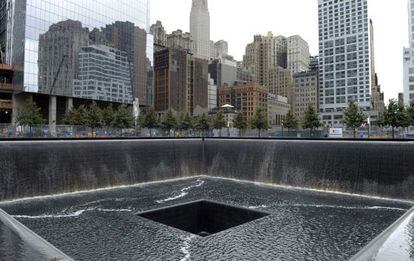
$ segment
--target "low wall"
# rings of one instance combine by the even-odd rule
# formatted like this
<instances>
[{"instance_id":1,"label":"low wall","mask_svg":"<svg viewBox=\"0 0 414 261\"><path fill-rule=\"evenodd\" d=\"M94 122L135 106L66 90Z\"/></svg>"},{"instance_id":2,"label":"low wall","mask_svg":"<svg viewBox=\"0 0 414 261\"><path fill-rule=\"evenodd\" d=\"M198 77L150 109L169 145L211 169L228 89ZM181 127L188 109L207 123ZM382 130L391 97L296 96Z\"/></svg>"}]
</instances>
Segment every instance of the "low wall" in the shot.
<instances>
[{"instance_id":1,"label":"low wall","mask_svg":"<svg viewBox=\"0 0 414 261\"><path fill-rule=\"evenodd\" d=\"M196 139L174 140L130 140L108 141L36 141L0 142L0 201L29 197L87 190L200 175L206 175L284 185L403 199L414 200L414 143L388 142L312 141L242 140L208 139L204 141Z\"/></svg>"}]
</instances>

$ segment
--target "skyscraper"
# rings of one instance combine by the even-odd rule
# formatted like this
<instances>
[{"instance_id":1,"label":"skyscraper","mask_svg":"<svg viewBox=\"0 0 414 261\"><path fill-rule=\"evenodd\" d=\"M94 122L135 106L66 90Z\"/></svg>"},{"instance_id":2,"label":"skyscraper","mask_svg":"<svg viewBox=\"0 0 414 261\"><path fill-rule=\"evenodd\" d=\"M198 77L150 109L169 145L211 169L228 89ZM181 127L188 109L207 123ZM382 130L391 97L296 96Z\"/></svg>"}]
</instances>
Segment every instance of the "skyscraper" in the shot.
<instances>
[{"instance_id":1,"label":"skyscraper","mask_svg":"<svg viewBox=\"0 0 414 261\"><path fill-rule=\"evenodd\" d=\"M414 57L414 27L413 29L414 23L414 0L408 0L409 24L409 38L410 48L404 48L404 61L403 59L404 67L404 101L407 106L414 100L414 61L413 63Z\"/></svg>"},{"instance_id":2,"label":"skyscraper","mask_svg":"<svg viewBox=\"0 0 414 261\"><path fill-rule=\"evenodd\" d=\"M293 74L301 72L308 71L309 70L310 56L309 44L301 37L299 35L295 35L287 38L287 58L288 68L291 72Z\"/></svg>"},{"instance_id":3,"label":"skyscraper","mask_svg":"<svg viewBox=\"0 0 414 261\"><path fill-rule=\"evenodd\" d=\"M1 20L0 27L0 63L2 63L2 59L6 60L5 59L3 56L6 50L7 30L7 24L6 20L7 14L7 1L5 0L0 0L0 22Z\"/></svg>"},{"instance_id":4,"label":"skyscraper","mask_svg":"<svg viewBox=\"0 0 414 261\"><path fill-rule=\"evenodd\" d=\"M347 105L351 101L356 101L361 109L363 109L368 114L373 115L372 92L373 91L371 77L373 68L371 68L372 48L370 44L370 22L368 16L368 5L367 0L318 0L319 22L320 89L320 110L323 123L327 126L342 126L343 112Z\"/></svg>"},{"instance_id":5,"label":"skyscraper","mask_svg":"<svg viewBox=\"0 0 414 261\"><path fill-rule=\"evenodd\" d=\"M207 0L192 0L192 7L190 17L190 32L193 38L195 45L195 55L200 58L209 59L211 54L210 49L210 17L208 9L208 4Z\"/></svg>"},{"instance_id":6,"label":"skyscraper","mask_svg":"<svg viewBox=\"0 0 414 261\"><path fill-rule=\"evenodd\" d=\"M155 111L162 113L170 109L177 113L183 112L187 112L191 114L197 115L208 112L209 97L208 66L208 62L202 59L196 58L186 50L182 48L164 48L164 49L154 53L154 103Z\"/></svg>"},{"instance_id":7,"label":"skyscraper","mask_svg":"<svg viewBox=\"0 0 414 261\"><path fill-rule=\"evenodd\" d=\"M288 38L281 36L275 36L270 32L265 36L255 34L253 43L248 44L246 48L246 52L243 58L243 66L251 75L254 81L262 85L266 86L271 94L287 97L289 102L293 106L293 99L292 95L293 91L292 74L288 68ZM308 48L305 55L302 54L302 50L307 48L296 48L295 55L292 55L290 60L293 65L299 58L308 55L309 51ZM289 39L293 39L296 37L290 37Z\"/></svg>"},{"instance_id":8,"label":"skyscraper","mask_svg":"<svg viewBox=\"0 0 414 261\"><path fill-rule=\"evenodd\" d=\"M412 60L413 58L411 54L412 53L410 48L404 48L403 53L404 51L403 62L403 74L404 76L403 87L404 93L403 91L405 105L408 105L413 99L414 101L414 77L413 72L414 72L412 64ZM410 76L410 72L412 72L412 76Z\"/></svg>"},{"instance_id":9,"label":"skyscraper","mask_svg":"<svg viewBox=\"0 0 414 261\"><path fill-rule=\"evenodd\" d=\"M248 44L246 48L246 52L243 58L243 66L252 74L255 81L262 85L266 85L268 83L269 75L269 71L278 67L285 69L287 69L287 39L282 36L275 36L270 32L265 36L259 35L255 35L253 43Z\"/></svg>"}]
</instances>

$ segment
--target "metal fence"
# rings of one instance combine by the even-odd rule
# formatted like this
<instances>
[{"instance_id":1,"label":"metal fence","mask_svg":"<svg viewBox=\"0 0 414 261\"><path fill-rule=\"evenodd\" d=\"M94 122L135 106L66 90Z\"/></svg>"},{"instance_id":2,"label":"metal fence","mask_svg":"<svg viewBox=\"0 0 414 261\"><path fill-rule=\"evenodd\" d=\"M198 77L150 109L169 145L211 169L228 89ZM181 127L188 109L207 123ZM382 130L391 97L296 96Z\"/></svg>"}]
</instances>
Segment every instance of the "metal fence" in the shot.
<instances>
[{"instance_id":1,"label":"metal fence","mask_svg":"<svg viewBox=\"0 0 414 261\"><path fill-rule=\"evenodd\" d=\"M259 130L246 130L242 131L232 128L227 128L220 130L212 130L207 132L203 132L191 130L187 131L172 131L170 132L159 129L124 129L124 130L108 128L99 128L95 129L79 126L57 125L52 128L47 125L39 125L31 127L25 127L14 125L4 124L0 124L0 138L93 138L130 137L199 137L203 136L210 137L259 137ZM294 138L298 139L315 138L331 138L329 134L329 129L320 129L312 131L308 130L288 130L280 127L276 127L265 131L261 131L261 137L280 138ZM392 128L368 127L357 129L355 137L358 139L393 139ZM409 128L405 129L395 129L395 139L414 139L414 128ZM342 138L353 138L353 131L350 129L343 129Z\"/></svg>"}]
</instances>

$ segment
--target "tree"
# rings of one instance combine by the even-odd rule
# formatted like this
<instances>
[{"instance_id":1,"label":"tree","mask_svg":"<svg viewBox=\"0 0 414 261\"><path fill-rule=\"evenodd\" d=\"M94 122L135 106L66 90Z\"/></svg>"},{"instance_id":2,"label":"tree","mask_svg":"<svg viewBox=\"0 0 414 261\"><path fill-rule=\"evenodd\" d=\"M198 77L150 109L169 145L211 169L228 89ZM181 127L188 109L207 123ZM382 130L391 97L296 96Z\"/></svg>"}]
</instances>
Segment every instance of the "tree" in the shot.
<instances>
[{"instance_id":1,"label":"tree","mask_svg":"<svg viewBox=\"0 0 414 261\"><path fill-rule=\"evenodd\" d=\"M392 137L395 138L395 129L401 127L408 127L411 123L411 121L409 113L405 107L397 102L393 99L391 99L386 107L384 112L382 122L383 120L383 125L390 126L392 129Z\"/></svg>"},{"instance_id":2,"label":"tree","mask_svg":"<svg viewBox=\"0 0 414 261\"><path fill-rule=\"evenodd\" d=\"M318 128L322 126L322 125L319 119L319 116L312 105L309 105L307 109L305 111L305 115L303 124L303 128L305 129L309 129L310 131L311 137L313 133L313 130Z\"/></svg>"},{"instance_id":3,"label":"tree","mask_svg":"<svg viewBox=\"0 0 414 261\"><path fill-rule=\"evenodd\" d=\"M188 112L186 114L182 113L180 116L177 127L180 131L186 131L191 130L194 126L192 118Z\"/></svg>"},{"instance_id":4,"label":"tree","mask_svg":"<svg viewBox=\"0 0 414 261\"><path fill-rule=\"evenodd\" d=\"M347 127L352 128L353 132L353 137L355 140L356 136L356 129L362 126L366 121L368 117L367 115L362 112L355 101L351 101L348 105L347 109L344 112L344 118L343 122Z\"/></svg>"},{"instance_id":5,"label":"tree","mask_svg":"<svg viewBox=\"0 0 414 261\"><path fill-rule=\"evenodd\" d=\"M94 132L96 128L101 128L103 124L103 114L101 109L97 104L96 102L93 102L86 112L86 125L91 128L92 132L92 136L94 136Z\"/></svg>"},{"instance_id":6,"label":"tree","mask_svg":"<svg viewBox=\"0 0 414 261\"><path fill-rule=\"evenodd\" d=\"M173 110L168 110L161 120L161 128L166 131L168 131L168 135L170 136L171 134L171 130L175 130L177 127L177 121L172 111Z\"/></svg>"},{"instance_id":7,"label":"tree","mask_svg":"<svg viewBox=\"0 0 414 261\"><path fill-rule=\"evenodd\" d=\"M159 126L159 122L158 117L153 108L148 108L145 112L143 118L142 117L141 127L146 128L150 130L150 135L152 138L152 131L153 129L158 127Z\"/></svg>"},{"instance_id":8,"label":"tree","mask_svg":"<svg viewBox=\"0 0 414 261\"><path fill-rule=\"evenodd\" d=\"M251 122L251 125L253 129L257 129L259 138L261 137L261 131L263 130L267 130L269 127L268 122L268 118L265 112L262 108L258 108Z\"/></svg>"},{"instance_id":9,"label":"tree","mask_svg":"<svg viewBox=\"0 0 414 261\"><path fill-rule=\"evenodd\" d=\"M297 129L298 127L298 121L296 117L292 111L293 110L289 110L289 111L286 116L284 120L283 121L283 127L287 128L289 133L290 129Z\"/></svg>"},{"instance_id":10,"label":"tree","mask_svg":"<svg viewBox=\"0 0 414 261\"><path fill-rule=\"evenodd\" d=\"M64 123L68 125L75 126L83 126L86 124L86 120L85 116L86 114L86 110L84 106L82 104L81 106L77 108L73 108L68 112L66 114L64 118Z\"/></svg>"},{"instance_id":11,"label":"tree","mask_svg":"<svg viewBox=\"0 0 414 261\"><path fill-rule=\"evenodd\" d=\"M70 125L73 127L77 126L81 126L83 127L87 125L86 118L86 112L87 110L85 106L83 105L81 105L77 108L73 108L65 115L64 122L65 124ZM74 127L74 130L73 130L76 137L76 131Z\"/></svg>"},{"instance_id":12,"label":"tree","mask_svg":"<svg viewBox=\"0 0 414 261\"><path fill-rule=\"evenodd\" d=\"M215 116L213 120L213 128L219 130L219 136L222 136L222 132L221 134L223 128L226 127L226 123L224 115L222 111L218 111L218 112Z\"/></svg>"},{"instance_id":13,"label":"tree","mask_svg":"<svg viewBox=\"0 0 414 261\"><path fill-rule=\"evenodd\" d=\"M200 117L197 117L196 124L196 129L201 132L203 137L206 136L206 131L207 133L210 129L210 124L209 120L204 112Z\"/></svg>"},{"instance_id":14,"label":"tree","mask_svg":"<svg viewBox=\"0 0 414 261\"><path fill-rule=\"evenodd\" d=\"M29 100L27 100L23 106L18 110L16 120L17 123L22 126L28 126L29 128L29 134L31 137L32 133L32 128L33 126L42 124L44 122L43 119L41 112L41 108L36 105L33 101Z\"/></svg>"},{"instance_id":15,"label":"tree","mask_svg":"<svg viewBox=\"0 0 414 261\"><path fill-rule=\"evenodd\" d=\"M135 123L135 119L131 110L126 105L122 105L117 109L113 115L112 126L121 130L121 136L123 136L123 129L129 129L133 128Z\"/></svg>"},{"instance_id":16,"label":"tree","mask_svg":"<svg viewBox=\"0 0 414 261\"><path fill-rule=\"evenodd\" d=\"M239 135L240 137L243 133L243 131L247 129L248 125L247 121L242 112L238 112L236 115L236 116L233 121L233 126L239 130Z\"/></svg>"},{"instance_id":17,"label":"tree","mask_svg":"<svg viewBox=\"0 0 414 261\"><path fill-rule=\"evenodd\" d=\"M116 112L114 110L112 104L106 107L106 108L102 110L102 114L103 126L107 128L112 127Z\"/></svg>"},{"instance_id":18,"label":"tree","mask_svg":"<svg viewBox=\"0 0 414 261\"><path fill-rule=\"evenodd\" d=\"M410 124L411 125L413 125L414 123L414 102L411 102L409 106L407 108L407 112L410 119L409 118Z\"/></svg>"}]
</instances>

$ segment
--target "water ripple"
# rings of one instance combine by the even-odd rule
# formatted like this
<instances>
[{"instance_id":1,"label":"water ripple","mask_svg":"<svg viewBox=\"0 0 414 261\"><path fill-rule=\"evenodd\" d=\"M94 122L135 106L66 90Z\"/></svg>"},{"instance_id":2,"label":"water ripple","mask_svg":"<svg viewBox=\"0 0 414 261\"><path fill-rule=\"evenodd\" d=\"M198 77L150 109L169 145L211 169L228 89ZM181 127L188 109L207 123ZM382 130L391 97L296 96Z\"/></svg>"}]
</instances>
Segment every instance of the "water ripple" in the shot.
<instances>
[{"instance_id":1,"label":"water ripple","mask_svg":"<svg viewBox=\"0 0 414 261\"><path fill-rule=\"evenodd\" d=\"M176 200L183 197L187 196L190 190L194 188L201 187L205 182L204 180L198 179L196 184L194 185L189 186L184 188L180 190L180 194L175 196L170 197L162 200L158 200L156 201L159 205L160 204L167 202Z\"/></svg>"},{"instance_id":2,"label":"water ripple","mask_svg":"<svg viewBox=\"0 0 414 261\"><path fill-rule=\"evenodd\" d=\"M128 209L110 209L92 208L94 209L89 209L79 210L75 212L67 214L45 215L32 216L28 215L13 215L12 217L19 219L38 219L57 218L69 218L78 217L85 213L86 212L90 211L105 212L132 212L132 210Z\"/></svg>"}]
</instances>

